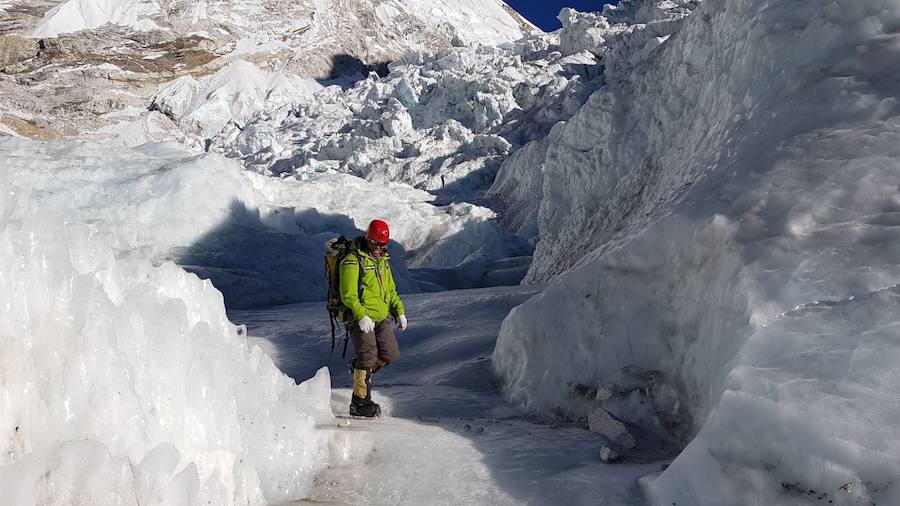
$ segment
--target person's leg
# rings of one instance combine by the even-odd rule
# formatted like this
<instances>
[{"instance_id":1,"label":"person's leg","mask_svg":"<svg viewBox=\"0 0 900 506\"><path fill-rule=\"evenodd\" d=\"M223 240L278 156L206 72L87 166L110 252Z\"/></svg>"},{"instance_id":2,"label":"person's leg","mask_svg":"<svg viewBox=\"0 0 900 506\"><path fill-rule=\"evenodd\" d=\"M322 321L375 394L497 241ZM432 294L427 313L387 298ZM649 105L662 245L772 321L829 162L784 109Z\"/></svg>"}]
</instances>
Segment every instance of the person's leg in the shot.
<instances>
[{"instance_id":1,"label":"person's leg","mask_svg":"<svg viewBox=\"0 0 900 506\"><path fill-rule=\"evenodd\" d=\"M377 323L374 331L377 350L377 356L372 371L373 373L397 359L399 356L399 347L394 333L392 321L389 318Z\"/></svg>"},{"instance_id":2,"label":"person's leg","mask_svg":"<svg viewBox=\"0 0 900 506\"><path fill-rule=\"evenodd\" d=\"M380 406L371 401L371 373L376 364L378 355L378 349L375 332L365 333L355 327L350 333L354 346L355 355L352 362L353 386L353 392L350 409L351 415L372 417L380 414Z\"/></svg>"},{"instance_id":3,"label":"person's leg","mask_svg":"<svg viewBox=\"0 0 900 506\"><path fill-rule=\"evenodd\" d=\"M378 358L379 353L376 332L365 333L355 325L351 330L350 335L354 348L355 367L362 369L370 369L374 367Z\"/></svg>"}]
</instances>

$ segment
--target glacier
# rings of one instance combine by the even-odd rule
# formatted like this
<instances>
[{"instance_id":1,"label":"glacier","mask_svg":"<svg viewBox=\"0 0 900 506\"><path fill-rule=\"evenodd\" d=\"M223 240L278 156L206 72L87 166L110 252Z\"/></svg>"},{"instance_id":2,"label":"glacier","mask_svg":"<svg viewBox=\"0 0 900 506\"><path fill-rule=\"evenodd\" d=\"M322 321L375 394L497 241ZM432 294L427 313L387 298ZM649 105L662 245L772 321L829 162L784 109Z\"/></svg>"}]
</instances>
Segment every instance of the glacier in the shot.
<instances>
[{"instance_id":1,"label":"glacier","mask_svg":"<svg viewBox=\"0 0 900 506\"><path fill-rule=\"evenodd\" d=\"M171 25L178 26L188 24L231 26L255 43L275 41L274 35L283 23L295 30L314 20L316 14L328 18L320 29L340 22L339 15L358 6L336 0L319 3L312 1L295 2L254 0L241 2L229 1L222 2L190 1L162 2L158 0L67 0L45 13L31 35L37 38L50 37L99 27L106 24L123 25L135 30L147 31ZM524 29L535 29L532 25L499 0L476 2L469 0L450 0L438 6L419 0L389 0L378 4L367 17L376 22L389 26L403 19L412 17L420 24L428 25L433 29L442 31L441 24L448 24L462 43L495 44L517 38ZM303 13L297 18L288 15L274 20L270 14L283 11ZM330 37L334 30L327 30Z\"/></svg>"},{"instance_id":2,"label":"glacier","mask_svg":"<svg viewBox=\"0 0 900 506\"><path fill-rule=\"evenodd\" d=\"M487 193L501 164L518 149L535 140L543 139L558 122L569 119L603 82L596 56L586 50L563 55L557 35L537 34L500 46L466 46L437 53L411 52L388 66L389 73L381 78L373 74L346 90L334 85L314 93L312 100L261 112L248 122L231 122L208 140L209 149L240 160L245 166L263 174L300 178L331 171L354 175L379 184L398 182L435 193L441 201L474 200ZM164 106L171 99L162 93L158 102ZM501 197L503 192L495 191L487 197Z\"/></svg>"}]
</instances>

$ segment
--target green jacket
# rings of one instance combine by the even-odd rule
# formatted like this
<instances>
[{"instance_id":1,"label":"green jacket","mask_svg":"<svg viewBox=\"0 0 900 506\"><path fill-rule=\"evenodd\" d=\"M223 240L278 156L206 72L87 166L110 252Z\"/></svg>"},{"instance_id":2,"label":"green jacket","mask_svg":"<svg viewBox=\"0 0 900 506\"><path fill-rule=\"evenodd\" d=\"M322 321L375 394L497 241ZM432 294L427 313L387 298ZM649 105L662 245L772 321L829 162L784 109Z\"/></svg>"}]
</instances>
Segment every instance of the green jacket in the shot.
<instances>
[{"instance_id":1,"label":"green jacket","mask_svg":"<svg viewBox=\"0 0 900 506\"><path fill-rule=\"evenodd\" d=\"M349 252L340 264L340 294L342 303L352 312L354 322L368 316L376 323L386 319L391 314L398 316L404 314L404 307L398 295L389 264L387 250L378 260L368 253L364 237L360 236L354 240ZM357 284L360 271L358 259L362 260L364 273L361 284Z\"/></svg>"}]
</instances>

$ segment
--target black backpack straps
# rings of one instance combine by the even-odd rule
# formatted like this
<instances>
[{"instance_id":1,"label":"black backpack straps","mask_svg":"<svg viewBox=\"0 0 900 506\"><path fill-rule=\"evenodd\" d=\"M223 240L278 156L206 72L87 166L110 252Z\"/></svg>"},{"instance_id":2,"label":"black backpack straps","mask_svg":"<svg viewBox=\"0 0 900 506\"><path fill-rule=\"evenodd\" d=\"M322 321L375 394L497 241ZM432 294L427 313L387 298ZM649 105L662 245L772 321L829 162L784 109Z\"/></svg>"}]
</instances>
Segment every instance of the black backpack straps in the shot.
<instances>
[{"instance_id":1,"label":"black backpack straps","mask_svg":"<svg viewBox=\"0 0 900 506\"><path fill-rule=\"evenodd\" d=\"M346 326L345 327L345 334L342 355L342 359L345 359L347 350L348 342L350 339L350 326L348 325Z\"/></svg>"},{"instance_id":2,"label":"black backpack straps","mask_svg":"<svg viewBox=\"0 0 900 506\"><path fill-rule=\"evenodd\" d=\"M331 333L332 337L331 348L328 359L327 364L330 360L333 354L336 343L336 332L335 319L334 315L329 312L329 318L331 326Z\"/></svg>"},{"instance_id":3,"label":"black backpack straps","mask_svg":"<svg viewBox=\"0 0 900 506\"><path fill-rule=\"evenodd\" d=\"M362 257L356 251L349 251L348 254L353 254L357 259L359 269L358 280L358 298L361 304L363 300L362 296L363 289L362 284L362 280L364 273L364 269ZM350 331L352 322L345 322L345 334L342 355L342 359L346 358L346 354L349 340L350 340Z\"/></svg>"},{"instance_id":4,"label":"black backpack straps","mask_svg":"<svg viewBox=\"0 0 900 506\"><path fill-rule=\"evenodd\" d=\"M364 269L363 262L361 256L357 254L357 260L359 268L358 285L358 297L361 303L363 302L362 291L362 279L364 275Z\"/></svg>"},{"instance_id":5,"label":"black backpack straps","mask_svg":"<svg viewBox=\"0 0 900 506\"><path fill-rule=\"evenodd\" d=\"M363 260L361 256L356 250L351 250L347 252L347 255L352 255L356 257L358 265L359 270L358 277L358 298L361 304L363 301L363 294L362 279L364 275L364 267Z\"/></svg>"}]
</instances>

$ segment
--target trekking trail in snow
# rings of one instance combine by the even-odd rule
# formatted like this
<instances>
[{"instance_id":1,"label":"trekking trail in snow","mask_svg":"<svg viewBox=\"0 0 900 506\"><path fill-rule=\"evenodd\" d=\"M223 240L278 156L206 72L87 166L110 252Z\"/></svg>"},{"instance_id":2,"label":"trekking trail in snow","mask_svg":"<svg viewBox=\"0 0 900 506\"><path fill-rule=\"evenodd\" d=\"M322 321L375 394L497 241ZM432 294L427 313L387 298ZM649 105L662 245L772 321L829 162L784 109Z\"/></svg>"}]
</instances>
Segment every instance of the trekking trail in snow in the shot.
<instances>
[{"instance_id":1,"label":"trekking trail in snow","mask_svg":"<svg viewBox=\"0 0 900 506\"><path fill-rule=\"evenodd\" d=\"M626 505L644 503L637 482L639 477L661 471L663 462L644 457L648 463L603 464L599 456L604 437L573 424L524 416L504 399L490 360L501 322L509 310L541 290L537 286L515 286L403 296L411 326L405 332L397 332L402 357L376 375L372 397L382 405L383 419L347 419L351 380L346 364L353 352L351 343L343 360L339 341L328 365L332 376L332 409L338 425L319 428L331 433L329 441L330 463L316 478L310 497L292 504L596 504ZM311 377L326 361L330 347L330 327L322 302L229 312L230 320L247 325L251 343L259 345L286 374L301 380Z\"/></svg>"}]
</instances>

